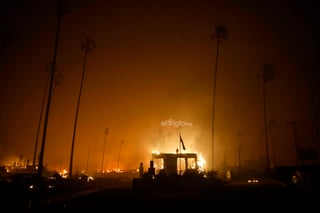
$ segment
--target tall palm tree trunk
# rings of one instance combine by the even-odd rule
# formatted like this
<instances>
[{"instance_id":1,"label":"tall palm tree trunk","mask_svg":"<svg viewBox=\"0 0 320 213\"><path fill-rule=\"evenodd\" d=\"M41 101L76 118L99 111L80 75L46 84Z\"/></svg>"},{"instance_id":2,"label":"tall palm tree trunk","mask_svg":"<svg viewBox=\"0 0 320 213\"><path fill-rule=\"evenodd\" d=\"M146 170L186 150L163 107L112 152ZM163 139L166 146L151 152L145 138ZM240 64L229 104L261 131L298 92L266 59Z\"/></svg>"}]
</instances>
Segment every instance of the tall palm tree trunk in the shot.
<instances>
[{"instance_id":1,"label":"tall palm tree trunk","mask_svg":"<svg viewBox=\"0 0 320 213\"><path fill-rule=\"evenodd\" d=\"M216 94L217 74L218 70L218 66L220 49L220 43L223 39L227 39L228 37L228 30L222 25L216 25L215 28L215 36L210 37L212 38L215 37L216 39L216 60L214 73L213 80L213 96L212 123L212 133L211 137L212 143L212 170L216 169L215 168L215 143L214 139L215 135L215 122Z\"/></svg>"},{"instance_id":2,"label":"tall palm tree trunk","mask_svg":"<svg viewBox=\"0 0 320 213\"><path fill-rule=\"evenodd\" d=\"M59 39L61 24L62 17L64 10L64 8L61 2L57 2L59 3L59 10L58 17L56 34L54 51L53 58L51 74L49 88L47 104L46 113L44 124L44 128L42 141L41 148L39 156L39 161L37 175L42 178L43 166L44 154L46 142L46 138L48 122L49 115L51 103L51 99L53 87L55 72L56 66L56 62L58 47Z\"/></svg>"},{"instance_id":3,"label":"tall palm tree trunk","mask_svg":"<svg viewBox=\"0 0 320 213\"><path fill-rule=\"evenodd\" d=\"M212 168L214 171L215 165L214 167L215 163L214 159L215 155L215 145L214 141L215 131L215 117L216 99L216 83L218 67L219 53L220 36L218 34L216 42L217 40L216 46L217 44L216 51L216 59L214 75L213 90L213 101L212 108L213 106L212 113L212 149Z\"/></svg>"},{"instance_id":4,"label":"tall palm tree trunk","mask_svg":"<svg viewBox=\"0 0 320 213\"><path fill-rule=\"evenodd\" d=\"M71 150L69 166L69 177L72 178L73 174L73 166L74 148L76 135L78 116L79 110L83 87L85 76L86 66L87 56L89 52L92 52L92 46L95 46L94 41L91 39L87 37L84 44L81 45L81 48L84 49L84 62L83 66L82 73L80 88L80 92L79 92L77 104L76 109L75 119L73 131L73 135L72 139Z\"/></svg>"},{"instance_id":5,"label":"tall palm tree trunk","mask_svg":"<svg viewBox=\"0 0 320 213\"><path fill-rule=\"evenodd\" d=\"M73 162L74 148L76 135L78 115L80 103L82 93L83 85L85 74L85 70L87 54L87 51L85 51L84 59L84 63L83 68L81 81L80 90L78 97L77 105L76 110L75 122L74 123L73 135L71 149L70 161L69 168L69 177L71 178L73 175Z\"/></svg>"},{"instance_id":6,"label":"tall palm tree trunk","mask_svg":"<svg viewBox=\"0 0 320 213\"><path fill-rule=\"evenodd\" d=\"M44 91L41 107L39 120L38 125L36 138L35 143L33 158L33 162L32 165L35 169L36 159L37 153L38 143L40 132L41 125L43 112L45 104L46 97L47 91L48 86L50 81L50 75L49 73L47 79L46 84L44 90Z\"/></svg>"}]
</instances>

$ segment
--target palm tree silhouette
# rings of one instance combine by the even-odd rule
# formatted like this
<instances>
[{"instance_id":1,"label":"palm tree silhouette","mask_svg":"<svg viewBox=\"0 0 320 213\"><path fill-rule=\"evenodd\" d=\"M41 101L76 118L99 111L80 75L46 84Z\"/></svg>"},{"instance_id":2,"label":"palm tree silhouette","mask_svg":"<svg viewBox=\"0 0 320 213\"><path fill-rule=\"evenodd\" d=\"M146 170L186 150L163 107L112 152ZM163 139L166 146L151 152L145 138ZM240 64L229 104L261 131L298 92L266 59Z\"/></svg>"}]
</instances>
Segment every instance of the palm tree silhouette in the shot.
<instances>
[{"instance_id":1,"label":"palm tree silhouette","mask_svg":"<svg viewBox=\"0 0 320 213\"><path fill-rule=\"evenodd\" d=\"M109 133L109 128L105 128L104 135L105 135L104 139L103 148L102 153L103 151L102 155L102 159L101 170L101 175L104 171L103 167L104 163L104 160L105 148L107 136Z\"/></svg>"},{"instance_id":2,"label":"palm tree silhouette","mask_svg":"<svg viewBox=\"0 0 320 213\"><path fill-rule=\"evenodd\" d=\"M119 151L117 161L117 172L120 172L119 164L120 158L121 149L124 142L123 138L120 143Z\"/></svg>"},{"instance_id":3,"label":"palm tree silhouette","mask_svg":"<svg viewBox=\"0 0 320 213\"><path fill-rule=\"evenodd\" d=\"M267 116L267 111L266 88L266 84L273 80L275 75L275 68L273 64L267 63L263 65L261 76L259 73L258 78L262 80L262 87L263 107L264 122L265 140L265 145L266 151L265 149L266 155L266 169L267 175L270 175L271 172L269 154L268 134L267 127L268 127Z\"/></svg>"},{"instance_id":4,"label":"palm tree silhouette","mask_svg":"<svg viewBox=\"0 0 320 213\"><path fill-rule=\"evenodd\" d=\"M37 176L41 178L42 177L43 167L44 154L46 142L46 138L47 132L48 122L51 104L51 98L52 92L54 88L54 81L56 69L56 65L59 40L61 27L62 17L66 10L66 6L62 0L57 0L57 7L58 11L57 24L56 34L55 38L54 47L53 57L50 76L49 89L47 100L47 104L46 108L44 124L42 140L41 147L39 155L39 160L38 167Z\"/></svg>"},{"instance_id":5,"label":"palm tree silhouette","mask_svg":"<svg viewBox=\"0 0 320 213\"><path fill-rule=\"evenodd\" d=\"M220 45L222 41L227 39L228 37L228 30L222 25L220 24L215 26L215 32L212 36L211 34L211 40L216 39L216 59L214 75L213 90L213 102L212 121L212 170L214 170L214 132L215 112L215 108L216 102L215 104L216 94L216 83L218 67L219 57L220 49Z\"/></svg>"},{"instance_id":6,"label":"palm tree silhouette","mask_svg":"<svg viewBox=\"0 0 320 213\"><path fill-rule=\"evenodd\" d=\"M46 97L48 92L48 88L50 81L50 76L51 78L50 72L47 77L47 80L45 85L43 97L40 111L40 115L38 125L36 137L34 149L34 152L32 165L35 169L37 151L38 147L38 143L40 134L40 130L42 121L43 112L45 105ZM54 83L51 96L51 99L55 91L56 87L57 86L59 85L64 81L62 73L56 73L56 75L54 79ZM49 71L51 69L52 63L48 63L47 65L47 69L45 70ZM57 71L57 68L56 69Z\"/></svg>"},{"instance_id":7,"label":"palm tree silhouette","mask_svg":"<svg viewBox=\"0 0 320 213\"><path fill-rule=\"evenodd\" d=\"M90 53L92 53L94 48L96 47L95 42L92 38L86 37L84 42L82 43L81 44L81 50L84 50L84 62L83 66L81 82L80 87L80 91L78 96L78 100L76 110L75 120L74 125L72 142L71 149L70 161L69 166L69 177L72 178L73 157L75 140L77 125L78 115L80 103L83 87L85 76L86 67L87 55Z\"/></svg>"}]
</instances>

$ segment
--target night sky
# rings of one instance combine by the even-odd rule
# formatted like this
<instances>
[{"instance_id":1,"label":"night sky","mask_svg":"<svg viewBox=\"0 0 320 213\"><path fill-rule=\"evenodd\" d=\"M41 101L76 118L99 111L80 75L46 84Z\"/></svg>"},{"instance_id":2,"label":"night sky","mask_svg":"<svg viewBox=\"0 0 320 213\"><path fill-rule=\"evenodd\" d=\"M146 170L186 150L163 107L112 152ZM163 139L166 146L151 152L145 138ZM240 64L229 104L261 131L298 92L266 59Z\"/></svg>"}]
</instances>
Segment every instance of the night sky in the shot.
<instances>
[{"instance_id":1,"label":"night sky","mask_svg":"<svg viewBox=\"0 0 320 213\"><path fill-rule=\"evenodd\" d=\"M275 120L270 141L270 158L275 160L276 165L294 165L296 161L292 127L287 121L296 121L299 146L309 147L314 134L319 111L318 22L318 18L315 3L300 1L241 1L165 0L160 1L88 0L66 0L67 10L62 19L56 66L56 73L61 80L54 90L49 117L44 158L44 163L53 169L68 168L76 108L84 59L80 44L88 36L96 40L96 48L87 56L85 77L79 110L74 155L74 170L86 169L87 163L90 171L100 170L105 129L109 128L106 143L104 164L106 169L116 169L118 158L120 169L137 169L141 161L147 164L151 157L151 151L174 152L179 145L179 127L162 126L161 122L169 119L185 121L193 125L180 127L181 134L188 152L200 152L207 162L206 168L211 168L211 121L216 42L210 39L215 25L222 24L229 30L229 38L222 42L217 76L215 138L215 165L220 168L224 161L230 166L237 165L237 152L240 145L242 164L258 166L264 164L265 152L262 94L262 82L256 77L261 73L264 63L275 64L275 78L266 84L267 112L268 120ZM14 1L2 0L0 8L1 15L0 90L1 107L0 116L0 164L7 164L19 161L20 156L25 160L32 161L44 90L49 73L48 64L52 63L57 21L56 1Z\"/></svg>"}]
</instances>

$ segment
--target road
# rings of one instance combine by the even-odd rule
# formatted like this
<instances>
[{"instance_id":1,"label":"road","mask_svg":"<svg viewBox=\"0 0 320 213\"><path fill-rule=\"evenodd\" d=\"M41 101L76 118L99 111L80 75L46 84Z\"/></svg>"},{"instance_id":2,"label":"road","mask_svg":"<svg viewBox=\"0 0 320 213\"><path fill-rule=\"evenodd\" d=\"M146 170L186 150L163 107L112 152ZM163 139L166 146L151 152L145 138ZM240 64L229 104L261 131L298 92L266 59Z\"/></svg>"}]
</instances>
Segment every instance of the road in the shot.
<instances>
[{"instance_id":1,"label":"road","mask_svg":"<svg viewBox=\"0 0 320 213\"><path fill-rule=\"evenodd\" d=\"M110 180L101 183L87 184L78 184L69 183L62 188L53 192L42 194L39 196L30 196L30 194L17 194L21 199L13 200L15 196L6 197L1 205L3 209L13 209L17 210L26 209L61 210L72 209L87 210L91 212L100 211L103 209L116 209L120 211L129 209L133 211L148 212L156 210L161 211L166 211L172 209L178 209L182 211L196 208L213 209L221 209L228 212L242 210L255 210L260 207L265 211L274 211L278 209L294 210L294 212L299 209L304 211L317 205L316 194L296 186L288 185L269 179L260 179L259 182L237 181L233 181L216 185L209 185L201 188L197 187L191 182L180 188L168 187L164 190L157 190L153 189L143 190L138 190L132 187L132 181L111 182Z\"/></svg>"},{"instance_id":2,"label":"road","mask_svg":"<svg viewBox=\"0 0 320 213\"><path fill-rule=\"evenodd\" d=\"M227 211L242 210L254 210L258 207L264 210L273 211L282 208L289 210L306 210L317 205L315 196L300 189L294 186L289 186L270 179L263 179L258 182L236 181L226 183L220 186L211 186L206 189L197 190L191 186L187 186L185 190L178 190L172 189L157 191L152 190L142 191L134 190L127 182L121 187L106 188L95 190L86 190L73 194L73 196L63 196L63 199L55 199L41 208L54 209L84 209L92 211L103 209L112 209L116 208L120 211L129 209L137 211L153 211L152 209L163 211L172 209L189 210L192 208L202 208L223 209Z\"/></svg>"}]
</instances>

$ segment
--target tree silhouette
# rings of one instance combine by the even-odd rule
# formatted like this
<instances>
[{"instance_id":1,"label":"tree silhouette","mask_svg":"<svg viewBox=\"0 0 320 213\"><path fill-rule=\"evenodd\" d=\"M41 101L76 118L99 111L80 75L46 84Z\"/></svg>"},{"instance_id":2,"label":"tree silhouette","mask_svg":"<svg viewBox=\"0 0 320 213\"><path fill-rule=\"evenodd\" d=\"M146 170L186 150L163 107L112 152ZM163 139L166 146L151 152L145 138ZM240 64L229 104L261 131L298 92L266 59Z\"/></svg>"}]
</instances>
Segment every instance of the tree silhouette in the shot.
<instances>
[{"instance_id":1,"label":"tree silhouette","mask_svg":"<svg viewBox=\"0 0 320 213\"><path fill-rule=\"evenodd\" d=\"M104 165L103 167L104 163L104 160L105 148L107 136L109 133L109 128L106 128L104 132L104 137L105 135L104 139L103 148L102 153L103 151L102 156L101 171L101 175L103 173L104 169L103 170Z\"/></svg>"},{"instance_id":2,"label":"tree silhouette","mask_svg":"<svg viewBox=\"0 0 320 213\"><path fill-rule=\"evenodd\" d=\"M119 151L117 161L117 172L120 172L119 164L120 158L121 149L124 142L123 138L120 143Z\"/></svg>"},{"instance_id":3,"label":"tree silhouette","mask_svg":"<svg viewBox=\"0 0 320 213\"><path fill-rule=\"evenodd\" d=\"M73 135L72 141L70 158L69 171L69 176L71 179L72 175L73 159L74 147L76 134L78 115L80 103L83 87L85 76L86 66L87 56L88 54L93 52L93 50L96 46L95 42L92 38L86 37L84 42L79 46L81 46L81 50L84 50L84 61L83 65L82 76L81 80L80 89L78 97L77 105L76 110L75 120L74 124Z\"/></svg>"},{"instance_id":4,"label":"tree silhouette","mask_svg":"<svg viewBox=\"0 0 320 213\"><path fill-rule=\"evenodd\" d=\"M45 102L48 91L47 92L50 81L51 74L49 73L47 77L47 80L45 85L43 97L40 111L40 115L38 125L36 137L34 151L32 166L35 168L37 151L38 147L38 143L40 134L40 130L42 121L43 112L46 102ZM54 83L51 96L51 99L55 91L56 86L60 85L63 81L63 75L60 73L56 73L55 80L54 78ZM46 69L48 71L52 70L51 69L52 63L48 63Z\"/></svg>"},{"instance_id":5,"label":"tree silhouette","mask_svg":"<svg viewBox=\"0 0 320 213\"><path fill-rule=\"evenodd\" d=\"M46 111L45 116L43 134L40 152L39 155L39 160L38 167L37 176L42 177L43 167L44 154L46 142L46 138L47 132L48 121L51 104L51 98L52 92L54 88L54 82L56 67L57 56L59 40L60 35L61 25L62 18L66 8L66 6L62 0L57 0L57 7L58 11L57 24L56 34L55 38L54 47L53 57L51 69L51 75L49 85L49 90L48 94Z\"/></svg>"},{"instance_id":6,"label":"tree silhouette","mask_svg":"<svg viewBox=\"0 0 320 213\"><path fill-rule=\"evenodd\" d=\"M275 75L275 68L273 64L267 63L263 65L262 73L258 75L258 79L261 79L262 83L262 88L263 106L263 110L265 138L265 142L266 164L266 169L267 175L270 175L271 172L269 154L268 134L267 127L268 126L267 119L267 112L266 93L266 84L273 80Z\"/></svg>"},{"instance_id":7,"label":"tree silhouette","mask_svg":"<svg viewBox=\"0 0 320 213\"><path fill-rule=\"evenodd\" d=\"M216 57L214 74L213 85L213 102L212 121L212 165L212 169L214 169L214 136L215 130L214 132L215 122L215 118L216 94L216 88L217 78L218 66L220 49L220 45L222 41L227 39L228 37L228 31L224 25L218 24L219 25L215 25L215 32L212 36L211 34L211 40L216 40Z\"/></svg>"}]
</instances>

